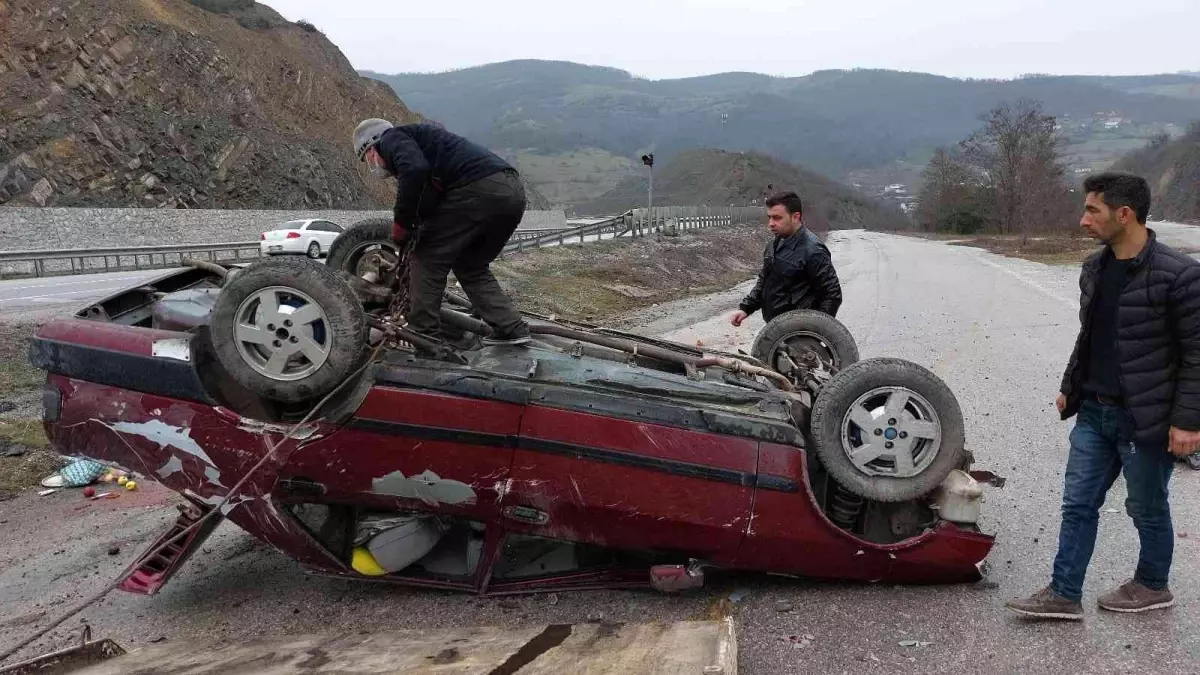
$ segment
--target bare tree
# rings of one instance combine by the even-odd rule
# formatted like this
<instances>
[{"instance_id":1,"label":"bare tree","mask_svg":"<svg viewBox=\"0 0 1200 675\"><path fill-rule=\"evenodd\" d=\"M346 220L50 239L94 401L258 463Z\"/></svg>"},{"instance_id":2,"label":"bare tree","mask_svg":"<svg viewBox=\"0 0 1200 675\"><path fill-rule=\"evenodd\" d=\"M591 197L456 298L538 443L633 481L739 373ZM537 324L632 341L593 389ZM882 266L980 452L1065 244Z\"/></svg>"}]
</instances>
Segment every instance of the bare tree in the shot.
<instances>
[{"instance_id":1,"label":"bare tree","mask_svg":"<svg viewBox=\"0 0 1200 675\"><path fill-rule=\"evenodd\" d=\"M984 116L985 127L960 144L963 153L967 160L982 171L985 186L991 189L994 201L989 220L999 233L1021 233L1025 238L1032 232L1052 229L1061 225L1068 192L1064 178L1065 170L1061 162L1062 138L1057 134L1055 117L1043 114L1040 102L1023 99L1013 104L1002 104Z\"/></svg>"},{"instance_id":2,"label":"bare tree","mask_svg":"<svg viewBox=\"0 0 1200 675\"><path fill-rule=\"evenodd\" d=\"M980 179L977 171L966 165L944 148L938 148L923 172L922 183L915 216L920 227L926 231L950 230L962 233L972 233L982 224L979 199Z\"/></svg>"}]
</instances>

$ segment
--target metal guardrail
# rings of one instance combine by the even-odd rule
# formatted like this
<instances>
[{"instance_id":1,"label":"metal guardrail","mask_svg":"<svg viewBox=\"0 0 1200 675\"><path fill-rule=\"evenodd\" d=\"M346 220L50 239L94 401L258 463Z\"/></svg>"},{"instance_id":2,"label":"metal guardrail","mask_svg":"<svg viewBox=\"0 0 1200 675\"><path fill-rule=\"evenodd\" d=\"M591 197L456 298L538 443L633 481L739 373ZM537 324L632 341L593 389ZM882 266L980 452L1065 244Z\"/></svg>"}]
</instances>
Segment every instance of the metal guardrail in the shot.
<instances>
[{"instance_id":1,"label":"metal guardrail","mask_svg":"<svg viewBox=\"0 0 1200 675\"><path fill-rule=\"evenodd\" d=\"M0 278L86 274L180 266L182 257L192 257L217 262L236 262L260 257L259 241L198 244L70 249L14 251L0 251ZM24 264L28 265L27 270L14 270L10 268ZM52 266L46 266L51 260L60 264Z\"/></svg>"},{"instance_id":2,"label":"metal guardrail","mask_svg":"<svg viewBox=\"0 0 1200 675\"><path fill-rule=\"evenodd\" d=\"M260 241L241 242L46 250L0 251L0 279L33 276L71 275L160 268L180 266L182 258L189 257L216 262L238 262L261 257ZM628 236L637 237L660 232L668 234L717 225L727 225L761 217L763 210L757 207L657 207L651 210L635 209L606 220L572 228L534 228L515 231L504 249L506 253L538 248Z\"/></svg>"},{"instance_id":3,"label":"metal guardrail","mask_svg":"<svg viewBox=\"0 0 1200 675\"><path fill-rule=\"evenodd\" d=\"M638 237L653 233L676 234L681 231L720 225L728 225L760 219L766 211L760 207L695 207L668 206L649 209L634 209L603 221L551 233L535 238L508 242L502 252L521 252L528 249L575 243L586 243L591 236L599 240L609 233L614 238L626 236Z\"/></svg>"}]
</instances>

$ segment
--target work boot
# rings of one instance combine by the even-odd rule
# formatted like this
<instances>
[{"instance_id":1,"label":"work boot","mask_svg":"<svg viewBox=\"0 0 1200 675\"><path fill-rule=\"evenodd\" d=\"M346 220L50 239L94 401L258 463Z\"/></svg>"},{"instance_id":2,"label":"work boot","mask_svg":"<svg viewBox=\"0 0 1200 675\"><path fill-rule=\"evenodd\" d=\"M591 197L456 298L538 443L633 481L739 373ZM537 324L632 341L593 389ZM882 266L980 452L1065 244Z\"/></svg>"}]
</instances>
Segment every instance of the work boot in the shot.
<instances>
[{"instance_id":1,"label":"work boot","mask_svg":"<svg viewBox=\"0 0 1200 675\"><path fill-rule=\"evenodd\" d=\"M484 344L490 346L510 346L525 345L531 342L531 335L527 324L522 324L510 332L506 333L495 332L491 335L482 339Z\"/></svg>"},{"instance_id":2,"label":"work boot","mask_svg":"<svg viewBox=\"0 0 1200 675\"><path fill-rule=\"evenodd\" d=\"M1080 602L1069 600L1060 596L1048 586L1028 598L1011 600L1005 603L1009 609L1021 615L1039 618L1073 620L1078 621L1083 619L1083 610Z\"/></svg>"},{"instance_id":3,"label":"work boot","mask_svg":"<svg viewBox=\"0 0 1200 675\"><path fill-rule=\"evenodd\" d=\"M1174 604L1173 594L1167 589L1153 590L1133 580L1130 580L1118 588L1098 598L1098 606L1102 609L1115 612L1128 613L1137 613L1170 607Z\"/></svg>"}]
</instances>

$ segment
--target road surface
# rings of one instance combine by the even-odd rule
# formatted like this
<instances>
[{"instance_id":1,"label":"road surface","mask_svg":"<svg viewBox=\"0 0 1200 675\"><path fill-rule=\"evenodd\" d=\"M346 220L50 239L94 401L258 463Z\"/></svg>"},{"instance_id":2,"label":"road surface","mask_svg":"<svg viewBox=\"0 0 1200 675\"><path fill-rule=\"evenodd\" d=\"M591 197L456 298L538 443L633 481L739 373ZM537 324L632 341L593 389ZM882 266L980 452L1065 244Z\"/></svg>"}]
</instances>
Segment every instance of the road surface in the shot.
<instances>
[{"instance_id":1,"label":"road surface","mask_svg":"<svg viewBox=\"0 0 1200 675\"><path fill-rule=\"evenodd\" d=\"M491 599L309 577L297 566L227 524L158 596L150 598L117 593L83 614L96 632L132 648L160 638L173 641L321 631L331 626L377 630L468 625L526 625L549 622L677 620L710 616L735 589L741 673L925 673L1200 672L1200 584L1191 583L1200 571L1200 474L1180 468L1172 481L1172 502L1178 534L1174 578L1177 607L1147 616L1098 614L1093 604L1096 595L1132 575L1138 539L1123 509L1124 485L1119 480L1105 505L1096 553L1085 588L1086 622L1038 625L1007 614L1001 603L1046 584L1055 547L1068 426L1058 420L1051 404L1077 328L1077 267L1051 267L923 240L854 231L833 233L829 243L847 296L839 316L855 334L863 357L894 356L914 360L940 374L959 396L977 465L1007 476L1008 486L988 493L982 527L998 537L986 583L935 587L844 584L750 576L717 579L700 592L678 597L618 591ZM0 528L0 647L18 638L100 587L172 517L161 505L170 498L152 485L119 500L85 503L73 492L39 498L32 491L0 505ZM723 294L662 305L631 319L642 330L715 347L748 347L760 322L733 329L726 321L746 287ZM42 648L64 645L69 631L61 628ZM813 636L799 648L788 636ZM118 555L105 555L111 545L121 546ZM910 639L929 645L901 647Z\"/></svg>"}]
</instances>

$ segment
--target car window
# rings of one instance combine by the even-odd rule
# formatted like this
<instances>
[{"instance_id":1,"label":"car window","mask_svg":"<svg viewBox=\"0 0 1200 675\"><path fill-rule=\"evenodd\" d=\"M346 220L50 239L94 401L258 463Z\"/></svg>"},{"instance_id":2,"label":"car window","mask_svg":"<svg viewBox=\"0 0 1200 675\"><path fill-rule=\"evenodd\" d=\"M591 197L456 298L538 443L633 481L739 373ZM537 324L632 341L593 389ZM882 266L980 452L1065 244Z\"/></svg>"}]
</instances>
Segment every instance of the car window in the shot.
<instances>
[{"instance_id":1,"label":"car window","mask_svg":"<svg viewBox=\"0 0 1200 675\"><path fill-rule=\"evenodd\" d=\"M304 229L304 225L306 221L300 220L295 220L286 222L279 228L285 230L297 230Z\"/></svg>"},{"instance_id":2,"label":"car window","mask_svg":"<svg viewBox=\"0 0 1200 675\"><path fill-rule=\"evenodd\" d=\"M333 232L340 233L344 231L340 226L332 222L328 221L322 221L328 229L327 231Z\"/></svg>"}]
</instances>

